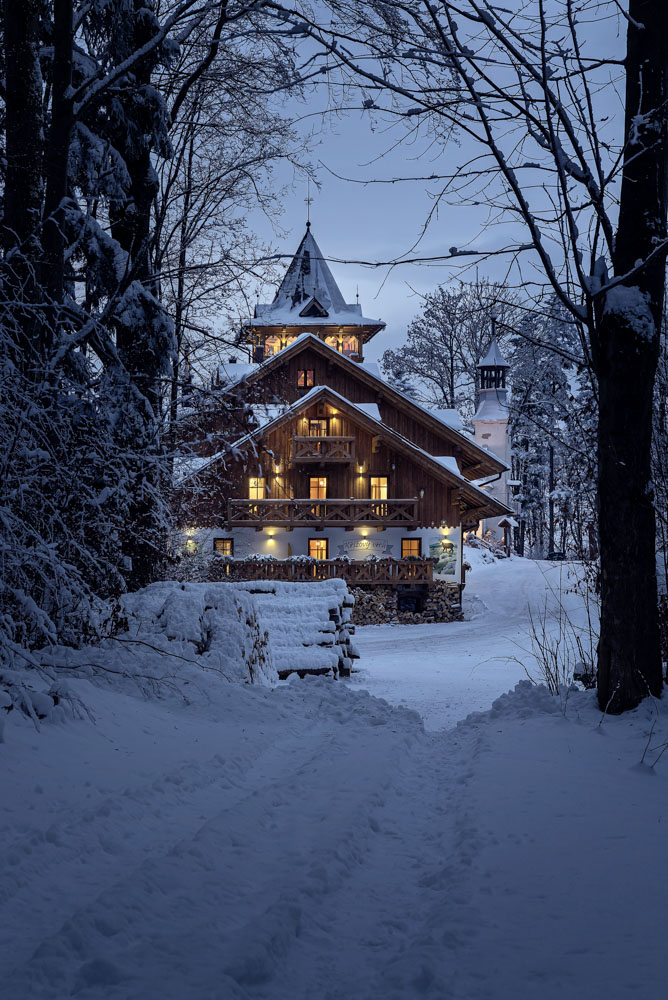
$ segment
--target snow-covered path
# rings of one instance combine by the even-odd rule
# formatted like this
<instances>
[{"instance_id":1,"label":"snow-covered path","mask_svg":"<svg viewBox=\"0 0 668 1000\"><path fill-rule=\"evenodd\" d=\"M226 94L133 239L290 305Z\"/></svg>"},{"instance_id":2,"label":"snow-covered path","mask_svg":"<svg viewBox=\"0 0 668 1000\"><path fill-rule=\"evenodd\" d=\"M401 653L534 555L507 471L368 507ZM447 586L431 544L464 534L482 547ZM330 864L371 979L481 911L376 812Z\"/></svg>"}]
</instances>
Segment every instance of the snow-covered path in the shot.
<instances>
[{"instance_id":1,"label":"snow-covered path","mask_svg":"<svg viewBox=\"0 0 668 1000\"><path fill-rule=\"evenodd\" d=\"M523 666L512 658L519 658L531 669L532 659L527 653L528 607L538 610L556 603L556 594L568 588L570 565L514 559L509 563L501 560L488 566L478 561L469 575L464 593L464 609L467 620L455 623L402 626L369 626L358 630L354 642L361 652L360 669L354 680L373 694L398 705L406 705L420 713L428 730L440 730L452 727L469 712L486 710L493 700L527 676ZM573 595L563 594L562 600L573 606Z\"/></svg>"},{"instance_id":2,"label":"snow-covered path","mask_svg":"<svg viewBox=\"0 0 668 1000\"><path fill-rule=\"evenodd\" d=\"M658 997L666 980L663 943L667 905L662 871L668 810L668 768L640 763L648 739L659 747L668 737L668 705L645 705L633 715L601 724L590 694L575 695L563 715L560 702L526 684L484 714L446 731L436 723L490 701L515 681L495 659L481 680L490 653L498 652L500 622L511 641L522 627L526 597L540 597L540 566L513 561L483 568L473 590L492 608L486 617L454 626L422 626L362 631L366 674L347 685L320 679L296 680L275 690L212 685L207 699L192 705L151 701L80 685L98 720L45 726L40 735L13 719L0 754L0 953L3 957L3 996L18 1000L322 1000L615 1000ZM417 714L366 694L384 684L405 702L436 704L426 733Z\"/></svg>"}]
</instances>

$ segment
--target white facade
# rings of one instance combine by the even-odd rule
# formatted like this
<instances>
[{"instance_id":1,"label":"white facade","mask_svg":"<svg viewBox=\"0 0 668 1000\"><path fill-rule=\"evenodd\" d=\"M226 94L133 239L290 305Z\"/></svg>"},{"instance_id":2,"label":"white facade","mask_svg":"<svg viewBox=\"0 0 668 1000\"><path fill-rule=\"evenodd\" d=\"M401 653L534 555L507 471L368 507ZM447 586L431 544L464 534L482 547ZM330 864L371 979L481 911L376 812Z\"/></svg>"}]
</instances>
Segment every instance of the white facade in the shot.
<instances>
[{"instance_id":1,"label":"white facade","mask_svg":"<svg viewBox=\"0 0 668 1000\"><path fill-rule=\"evenodd\" d=\"M402 539L420 540L421 555L438 559L434 570L442 578L453 583L462 583L462 544L461 528L435 527L412 530L390 527L380 530L373 526L362 526L351 529L329 527L320 531L313 527L295 528L290 531L277 526L257 530L253 528L217 529L197 529L188 533L186 550L199 557L209 558L215 554L215 539L231 539L233 543L233 559L244 559L255 556L269 556L279 559L309 556L309 540L327 540L328 559L345 558L356 561L371 558L402 558Z\"/></svg>"},{"instance_id":2,"label":"white facade","mask_svg":"<svg viewBox=\"0 0 668 1000\"><path fill-rule=\"evenodd\" d=\"M508 506L513 506L507 482L511 464L511 454L508 421L508 410L507 389L505 385L505 374L509 366L502 356L494 338L489 350L478 366L483 387L479 390L478 405L473 419L475 443L487 449L508 466L508 471L504 472L498 479L490 482L484 487L486 492ZM491 518L481 521L480 532L483 535L490 530L493 540L502 541L504 533L499 524L500 518Z\"/></svg>"}]
</instances>

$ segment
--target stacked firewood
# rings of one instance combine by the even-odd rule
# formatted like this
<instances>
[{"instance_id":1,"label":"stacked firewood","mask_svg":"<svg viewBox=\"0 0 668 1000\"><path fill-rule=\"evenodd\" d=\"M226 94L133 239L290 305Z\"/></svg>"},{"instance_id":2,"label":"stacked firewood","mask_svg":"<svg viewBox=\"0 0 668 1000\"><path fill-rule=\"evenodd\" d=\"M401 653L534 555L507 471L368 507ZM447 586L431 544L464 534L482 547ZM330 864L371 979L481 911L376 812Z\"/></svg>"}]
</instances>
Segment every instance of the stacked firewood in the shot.
<instances>
[{"instance_id":1,"label":"stacked firewood","mask_svg":"<svg viewBox=\"0 0 668 1000\"><path fill-rule=\"evenodd\" d=\"M397 610L397 592L391 587L376 586L365 588L353 588L352 593L355 599L352 620L356 625L407 624L415 624L458 621L462 619L460 587L439 580L429 590L424 600L423 611Z\"/></svg>"},{"instance_id":2,"label":"stacked firewood","mask_svg":"<svg viewBox=\"0 0 668 1000\"><path fill-rule=\"evenodd\" d=\"M334 580L298 583L275 581L259 581L237 582L229 585L253 594L261 627L265 632L275 668L281 680L294 673L302 677L308 674L342 677L351 675L352 661L359 656L350 638L354 631L351 621L354 600L343 580Z\"/></svg>"}]
</instances>

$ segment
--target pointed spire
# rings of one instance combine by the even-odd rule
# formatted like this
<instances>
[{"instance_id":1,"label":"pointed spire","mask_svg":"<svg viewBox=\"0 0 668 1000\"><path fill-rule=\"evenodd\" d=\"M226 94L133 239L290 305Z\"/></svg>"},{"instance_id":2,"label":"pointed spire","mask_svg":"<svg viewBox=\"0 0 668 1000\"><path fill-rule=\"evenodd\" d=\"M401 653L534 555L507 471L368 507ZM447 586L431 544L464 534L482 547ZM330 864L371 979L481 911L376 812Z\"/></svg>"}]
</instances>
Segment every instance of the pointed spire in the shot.
<instances>
[{"instance_id":1,"label":"pointed spire","mask_svg":"<svg viewBox=\"0 0 668 1000\"><path fill-rule=\"evenodd\" d=\"M480 360L477 366L479 369L484 368L503 368L508 369L510 366L501 353L495 336L493 336L488 350L484 357Z\"/></svg>"},{"instance_id":2,"label":"pointed spire","mask_svg":"<svg viewBox=\"0 0 668 1000\"><path fill-rule=\"evenodd\" d=\"M313 235L309 218L305 233L286 271L282 281L271 304L257 304L254 318L264 325L298 326L310 330L317 326L374 326L377 332L385 327L382 321L363 317L358 294L356 304L346 302Z\"/></svg>"},{"instance_id":3,"label":"pointed spire","mask_svg":"<svg viewBox=\"0 0 668 1000\"><path fill-rule=\"evenodd\" d=\"M269 310L274 311L279 308L297 309L298 313L314 299L326 315L347 310L346 304L333 276L312 234L308 223L306 232L276 294Z\"/></svg>"}]
</instances>

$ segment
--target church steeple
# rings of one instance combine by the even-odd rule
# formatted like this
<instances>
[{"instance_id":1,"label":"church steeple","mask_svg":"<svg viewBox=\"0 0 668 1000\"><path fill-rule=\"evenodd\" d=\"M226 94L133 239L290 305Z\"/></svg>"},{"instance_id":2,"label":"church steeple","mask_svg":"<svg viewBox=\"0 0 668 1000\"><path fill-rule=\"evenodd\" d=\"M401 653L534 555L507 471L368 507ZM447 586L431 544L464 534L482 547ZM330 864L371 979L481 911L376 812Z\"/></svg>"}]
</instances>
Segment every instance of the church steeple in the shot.
<instances>
[{"instance_id":1,"label":"church steeple","mask_svg":"<svg viewBox=\"0 0 668 1000\"><path fill-rule=\"evenodd\" d=\"M487 419L480 412L493 407L497 412L500 407L507 407L507 388L506 384L507 372L510 366L501 353L495 334L496 319L492 317L492 339L488 350L477 366L479 374L479 386L478 405L475 419Z\"/></svg>"}]
</instances>

